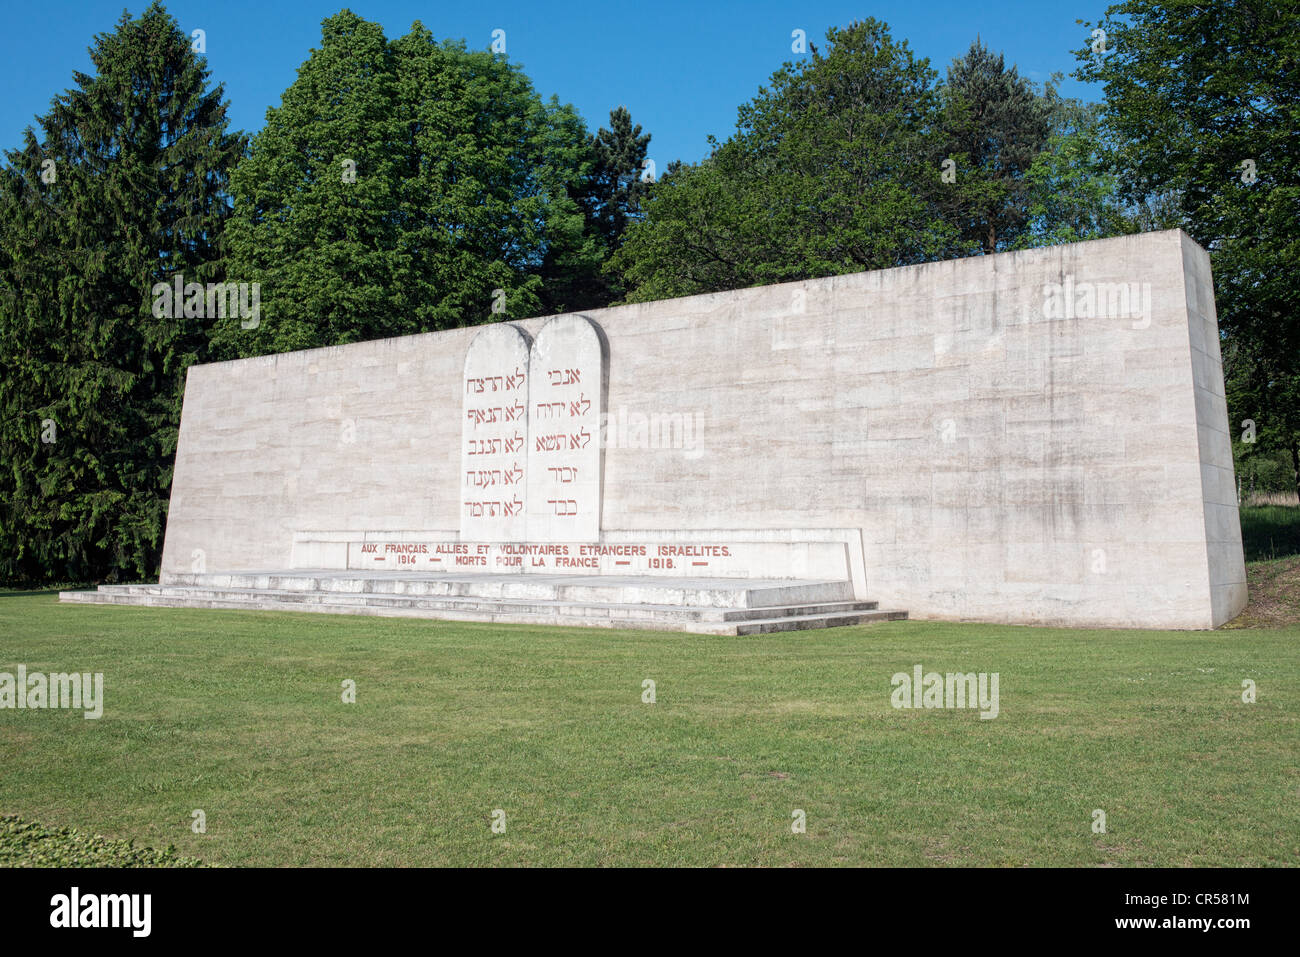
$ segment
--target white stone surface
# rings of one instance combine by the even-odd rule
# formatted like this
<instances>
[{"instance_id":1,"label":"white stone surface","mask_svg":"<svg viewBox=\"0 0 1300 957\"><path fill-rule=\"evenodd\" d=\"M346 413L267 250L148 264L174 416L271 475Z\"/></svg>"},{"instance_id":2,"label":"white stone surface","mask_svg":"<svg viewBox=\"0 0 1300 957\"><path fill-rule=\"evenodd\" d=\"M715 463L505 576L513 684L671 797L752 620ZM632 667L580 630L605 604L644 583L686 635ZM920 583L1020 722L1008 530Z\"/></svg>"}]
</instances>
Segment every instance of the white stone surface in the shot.
<instances>
[{"instance_id":1,"label":"white stone surface","mask_svg":"<svg viewBox=\"0 0 1300 957\"><path fill-rule=\"evenodd\" d=\"M855 529L860 535L867 597L919 617L1072 625L1207 628L1229 619L1245 605L1244 576L1208 257L1180 232L1171 231L593 311L609 349L601 527L605 541L697 530ZM164 576L189 573L199 555L210 571L289 567L314 547L338 559L339 543L294 544L295 533L316 529L460 530L461 409L465 354L479 327L195 367L189 372L163 563ZM538 336L544 319L506 324Z\"/></svg>"},{"instance_id":2,"label":"white stone surface","mask_svg":"<svg viewBox=\"0 0 1300 957\"><path fill-rule=\"evenodd\" d=\"M1233 618L1246 604L1247 592L1245 568L1231 446L1231 425L1228 420L1217 320L1208 254L1185 235L1182 242L1199 452L1201 466L1204 532L1206 537L1213 620L1220 622Z\"/></svg>"},{"instance_id":3,"label":"white stone surface","mask_svg":"<svg viewBox=\"0 0 1300 957\"><path fill-rule=\"evenodd\" d=\"M467 540L455 533L414 530L338 530L295 533L292 569L309 568L498 574L643 575L683 578L690 577L820 579L852 582L857 594L865 593L865 573L859 532L851 529L809 529L801 530L709 530L693 532L604 533L600 542L486 542Z\"/></svg>"},{"instance_id":4,"label":"white stone surface","mask_svg":"<svg viewBox=\"0 0 1300 957\"><path fill-rule=\"evenodd\" d=\"M599 537L601 510L601 416L605 364L599 332L590 320L580 315L560 315L544 322L531 349L532 378L528 456L527 535L522 540L532 543L596 542Z\"/></svg>"},{"instance_id":5,"label":"white stone surface","mask_svg":"<svg viewBox=\"0 0 1300 957\"><path fill-rule=\"evenodd\" d=\"M173 575L178 580L172 584L104 585L93 591L60 592L63 602L146 606L314 612L591 627L652 629L735 635L842 626L907 618L904 611L878 608L877 603L852 600L852 586L846 581L735 580L699 578L669 583L657 576L552 576L426 574L380 571L336 573L326 570Z\"/></svg>"},{"instance_id":6,"label":"white stone surface","mask_svg":"<svg viewBox=\"0 0 1300 957\"><path fill-rule=\"evenodd\" d=\"M469 344L464 364L461 466L460 530L465 538L492 541L518 540L526 535L526 476L530 387L528 337L519 329L506 323L482 328ZM435 416L442 411L439 403L431 411Z\"/></svg>"}]
</instances>

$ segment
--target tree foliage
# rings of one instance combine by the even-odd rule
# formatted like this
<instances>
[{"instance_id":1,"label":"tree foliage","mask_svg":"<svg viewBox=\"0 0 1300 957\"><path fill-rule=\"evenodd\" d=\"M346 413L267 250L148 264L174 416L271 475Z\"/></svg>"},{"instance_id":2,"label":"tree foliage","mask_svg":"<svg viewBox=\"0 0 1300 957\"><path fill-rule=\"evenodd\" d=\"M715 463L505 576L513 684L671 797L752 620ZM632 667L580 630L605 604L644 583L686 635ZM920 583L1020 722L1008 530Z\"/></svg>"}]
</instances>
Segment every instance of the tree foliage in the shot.
<instances>
[{"instance_id":1,"label":"tree foliage","mask_svg":"<svg viewBox=\"0 0 1300 957\"><path fill-rule=\"evenodd\" d=\"M591 164L586 128L571 107L541 100L522 71L499 54L468 50L461 41L438 41L418 21L408 34L390 43L379 27L346 10L324 21L321 45L304 63L231 179L236 211L227 233L231 271L239 280L262 283L262 322L251 331L229 321L215 337L226 355L251 355L441 329L497 318L536 315L548 306L546 278L597 272L600 252L576 198ZM492 306L499 301L506 311L494 316Z\"/></svg>"},{"instance_id":2,"label":"tree foliage","mask_svg":"<svg viewBox=\"0 0 1300 957\"><path fill-rule=\"evenodd\" d=\"M874 18L828 31L825 53L812 44L809 58L783 65L754 99L740 108L736 132L698 165L674 167L651 191L611 266L622 274L632 300L649 300L1118 234L1134 228L1114 198L1115 178L1102 164L1096 111L1058 95L1050 82L1042 92L977 40L966 55L953 61L944 81Z\"/></svg>"},{"instance_id":3,"label":"tree foliage","mask_svg":"<svg viewBox=\"0 0 1300 957\"><path fill-rule=\"evenodd\" d=\"M1168 228L1148 215L1145 220L1140 211L1125 207L1119 197L1119 176L1106 164L1100 105L1059 96L1056 75L1046 85L1041 97L1048 121L1048 137L1024 174L1025 201L1024 210L1026 218L1011 247L1024 248L1084 241L1135 232L1145 228Z\"/></svg>"},{"instance_id":4,"label":"tree foliage","mask_svg":"<svg viewBox=\"0 0 1300 957\"><path fill-rule=\"evenodd\" d=\"M584 192L583 207L598 234L608 250L617 249L628 226L638 217L641 203L648 191L650 180L642 173L651 136L643 133L640 124L634 124L627 108L621 106L610 112L610 128L602 128L592 138L593 166L588 189Z\"/></svg>"},{"instance_id":5,"label":"tree foliage","mask_svg":"<svg viewBox=\"0 0 1300 957\"><path fill-rule=\"evenodd\" d=\"M627 108L620 106L610 112L610 126L599 130L589 141L590 171L576 196L586 218L588 235L593 236L598 257L594 262L584 261L567 273L555 269L546 278L547 299L555 311L606 306L620 299L626 291L614 270L605 267L611 256L622 246L628 226L641 219L641 206L653 179L646 163L650 134L643 134L640 125L634 124Z\"/></svg>"},{"instance_id":6,"label":"tree foliage","mask_svg":"<svg viewBox=\"0 0 1300 957\"><path fill-rule=\"evenodd\" d=\"M1107 53L1080 50L1078 76L1104 85L1103 126L1110 146L1109 161L1120 177L1121 195L1130 203L1158 207L1167 224L1179 225L1211 252L1220 325L1231 346L1232 361L1228 363L1230 415L1236 425L1251 418L1259 429L1258 451L1285 451L1295 464L1294 484L1300 491L1300 286L1294 281L1300 257L1300 0L1240 0L1231 4L1129 0L1111 6L1097 27L1105 32Z\"/></svg>"},{"instance_id":7,"label":"tree foliage","mask_svg":"<svg viewBox=\"0 0 1300 957\"><path fill-rule=\"evenodd\" d=\"M674 168L658 182L644 205L645 221L633 225L614 261L631 288L629 299L646 300L908 264L932 259L954 242L955 228L940 216L939 173L944 144L936 119L935 75L925 60L915 58L905 42L894 41L884 23L871 19L828 31L826 52L811 44L808 59L783 65L739 112L736 133L697 165Z\"/></svg>"},{"instance_id":8,"label":"tree foliage","mask_svg":"<svg viewBox=\"0 0 1300 957\"><path fill-rule=\"evenodd\" d=\"M206 67L171 17L156 3L134 20L124 13L113 32L96 36L90 51L94 74L74 73L74 87L55 98L37 133L29 126L22 147L8 152L0 177L0 361L5 373L0 396L0 580L83 580L153 573L161 547L185 371L206 356L208 324L200 317L155 318L151 288L179 272L197 281L221 280L221 259L216 243L228 213L227 174L244 147L240 136L228 132L222 86L210 87Z\"/></svg>"},{"instance_id":9,"label":"tree foliage","mask_svg":"<svg viewBox=\"0 0 1300 957\"><path fill-rule=\"evenodd\" d=\"M940 89L947 154L956 161L956 175L951 204L961 243L991 253L1013 246L1027 230L1031 219L1029 170L1047 143L1049 132L1049 104L1028 80L1019 76L1016 66L1007 67L1002 54L994 54L977 39L966 55L954 60Z\"/></svg>"}]
</instances>

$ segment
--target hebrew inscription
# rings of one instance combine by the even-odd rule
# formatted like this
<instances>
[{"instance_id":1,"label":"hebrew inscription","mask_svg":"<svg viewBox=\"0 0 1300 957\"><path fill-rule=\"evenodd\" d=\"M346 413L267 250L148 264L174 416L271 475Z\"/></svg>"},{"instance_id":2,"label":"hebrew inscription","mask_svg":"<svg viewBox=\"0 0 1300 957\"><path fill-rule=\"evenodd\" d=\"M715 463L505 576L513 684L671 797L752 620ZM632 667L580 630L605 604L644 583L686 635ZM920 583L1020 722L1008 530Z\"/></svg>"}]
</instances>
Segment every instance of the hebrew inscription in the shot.
<instances>
[{"instance_id":1,"label":"hebrew inscription","mask_svg":"<svg viewBox=\"0 0 1300 957\"><path fill-rule=\"evenodd\" d=\"M504 323L486 327L472 341L466 355L463 380L460 537L463 542L570 543L598 541L600 528L602 467L600 436L604 358L600 335L594 324L583 316L567 315L548 319L533 343L517 326ZM411 564L440 563L443 557L434 553L404 556L375 554L374 558Z\"/></svg>"},{"instance_id":2,"label":"hebrew inscription","mask_svg":"<svg viewBox=\"0 0 1300 957\"><path fill-rule=\"evenodd\" d=\"M462 425L460 530L462 539L482 541L521 541L526 533L527 468L528 464L529 342L525 334L514 325L500 324L487 327L472 340L465 359L462 394L464 415Z\"/></svg>"},{"instance_id":3,"label":"hebrew inscription","mask_svg":"<svg viewBox=\"0 0 1300 957\"><path fill-rule=\"evenodd\" d=\"M599 334L592 321L578 315L564 315L549 319L539 332L531 350L530 425L527 471L527 541L537 543L560 542L594 542L599 538L601 503L601 455L599 426L602 408L603 353Z\"/></svg>"}]
</instances>

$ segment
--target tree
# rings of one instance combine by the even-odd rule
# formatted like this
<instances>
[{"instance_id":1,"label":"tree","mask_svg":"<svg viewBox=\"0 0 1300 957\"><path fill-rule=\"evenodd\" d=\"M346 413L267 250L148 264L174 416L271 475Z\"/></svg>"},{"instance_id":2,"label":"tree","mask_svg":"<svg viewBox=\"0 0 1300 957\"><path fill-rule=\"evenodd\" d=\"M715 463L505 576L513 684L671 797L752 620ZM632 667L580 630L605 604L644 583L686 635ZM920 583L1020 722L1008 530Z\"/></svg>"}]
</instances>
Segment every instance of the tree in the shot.
<instances>
[{"instance_id":1,"label":"tree","mask_svg":"<svg viewBox=\"0 0 1300 957\"><path fill-rule=\"evenodd\" d=\"M1046 144L1049 133L1048 105L1028 80L1019 76L1015 66L1007 67L1002 54L994 54L977 38L965 56L952 61L940 91L943 104L943 127L947 142L947 155L955 160L956 183L950 192L962 242L990 254L1014 245L1028 227L1030 185L1026 175Z\"/></svg>"},{"instance_id":2,"label":"tree","mask_svg":"<svg viewBox=\"0 0 1300 957\"><path fill-rule=\"evenodd\" d=\"M54 98L50 111L38 119L41 136L28 127L22 148L9 152L0 177L0 361L6 376L0 410L0 579L19 582L144 577L157 572L186 369L204 358L208 321L203 315L154 315L153 286L179 275L198 283L222 279L219 239L228 213L227 172L243 150L242 137L229 132L222 86L209 87L207 67L167 12L155 2L137 20L124 13L112 33L96 35L90 52L95 74L74 73L75 87Z\"/></svg>"},{"instance_id":3,"label":"tree","mask_svg":"<svg viewBox=\"0 0 1300 957\"><path fill-rule=\"evenodd\" d=\"M905 44L894 41L884 23L871 19L828 31L826 53L811 45L809 59L783 65L754 99L740 108L736 133L699 164L670 171L650 190L642 221L634 224L613 261L637 301L910 264L932 259L955 242L956 229L943 220L940 209L940 162L945 144L938 129L933 72L925 59L916 59Z\"/></svg>"},{"instance_id":4,"label":"tree","mask_svg":"<svg viewBox=\"0 0 1300 957\"><path fill-rule=\"evenodd\" d=\"M1110 147L1108 162L1121 178L1121 197L1134 205L1155 204L1211 253L1221 331L1236 356L1238 376L1228 400L1233 423L1249 419L1294 462L1294 484L1300 492L1300 291L1294 280L1300 261L1300 73L1300 0L1241 0L1230 5L1128 0L1110 7L1093 34L1103 40L1079 51L1077 77L1105 85L1103 125Z\"/></svg>"},{"instance_id":5,"label":"tree","mask_svg":"<svg viewBox=\"0 0 1300 957\"><path fill-rule=\"evenodd\" d=\"M520 69L492 52L467 50L463 42L437 41L418 21L405 37L389 43L379 27L346 10L324 21L321 47L312 52L231 179L236 211L228 233L232 271L262 285L262 323L251 331L227 322L215 338L226 355L251 355L440 329L543 312L547 274L597 269L598 251L574 197L587 163L587 131L571 106L542 101Z\"/></svg>"},{"instance_id":6,"label":"tree","mask_svg":"<svg viewBox=\"0 0 1300 957\"><path fill-rule=\"evenodd\" d=\"M629 224L639 217L641 203L650 187L643 171L651 135L642 133L642 126L633 124L628 110L621 106L610 112L610 128L601 128L592 139L594 165L590 184L583 197L586 213L609 250L617 249Z\"/></svg>"},{"instance_id":7,"label":"tree","mask_svg":"<svg viewBox=\"0 0 1300 957\"><path fill-rule=\"evenodd\" d=\"M1047 83L1041 96L1048 123L1048 139L1023 175L1025 218L1011 247L1020 249L1103 238L1153 228L1164 228L1148 216L1144 220L1137 210L1126 210L1118 197L1118 176L1107 167L1100 121L1101 106L1059 96L1056 87L1059 74Z\"/></svg>"},{"instance_id":8,"label":"tree","mask_svg":"<svg viewBox=\"0 0 1300 957\"><path fill-rule=\"evenodd\" d=\"M1239 479L1245 479L1251 491L1300 491L1300 413L1300 376L1291 374L1292 358L1279 352L1266 340L1237 337L1225 342L1222 350L1226 392L1230 415L1229 427ZM1268 410L1262 416L1253 410Z\"/></svg>"},{"instance_id":9,"label":"tree","mask_svg":"<svg viewBox=\"0 0 1300 957\"><path fill-rule=\"evenodd\" d=\"M586 172L579 187L571 192L586 218L584 254L567 262L548 262L544 275L544 300L550 312L607 306L618 300L625 291L613 270L603 268L612 254L621 248L628 225L640 218L641 203L648 191L649 183L643 171L650 137L634 124L627 108L621 106L610 112L610 128L602 128L589 140L587 161L583 167Z\"/></svg>"},{"instance_id":10,"label":"tree","mask_svg":"<svg viewBox=\"0 0 1300 957\"><path fill-rule=\"evenodd\" d=\"M403 271L391 255L396 234L398 121L394 114L394 71L392 54L380 28L345 11L323 22L322 44L300 68L297 79L283 94L280 107L267 109L266 124L231 177L235 211L226 233L231 276L260 284L262 303L258 324L253 328L229 318L213 330L214 345L223 356L252 355L416 331L417 323L398 281Z\"/></svg>"}]
</instances>

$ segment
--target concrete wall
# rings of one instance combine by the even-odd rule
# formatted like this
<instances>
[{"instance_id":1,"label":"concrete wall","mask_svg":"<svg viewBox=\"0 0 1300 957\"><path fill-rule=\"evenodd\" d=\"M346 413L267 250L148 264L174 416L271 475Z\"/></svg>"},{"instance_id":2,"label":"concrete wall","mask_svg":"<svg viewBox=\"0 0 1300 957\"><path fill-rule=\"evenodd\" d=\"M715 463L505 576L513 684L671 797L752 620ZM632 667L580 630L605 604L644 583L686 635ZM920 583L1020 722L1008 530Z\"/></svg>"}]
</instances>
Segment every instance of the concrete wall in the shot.
<instances>
[{"instance_id":1,"label":"concrete wall","mask_svg":"<svg viewBox=\"0 0 1300 957\"><path fill-rule=\"evenodd\" d=\"M1246 605L1246 578L1238 508L1219 337L1209 255L1188 237L1182 235L1183 262L1202 480L1203 501L1213 621L1217 625L1237 615Z\"/></svg>"},{"instance_id":2,"label":"concrete wall","mask_svg":"<svg viewBox=\"0 0 1300 957\"><path fill-rule=\"evenodd\" d=\"M601 527L623 533L702 529L861 529L868 595L920 617L1080 625L1209 628L1233 617L1245 604L1244 570L1208 256L1179 231L1170 231L588 312L608 339L607 433ZM295 533L316 529L456 530L459 522L463 365L473 328L194 367L189 372L163 563L164 574L190 572L198 560L210 571L288 568ZM680 427L657 443L638 426L653 421ZM517 323L535 338L543 319Z\"/></svg>"}]
</instances>

